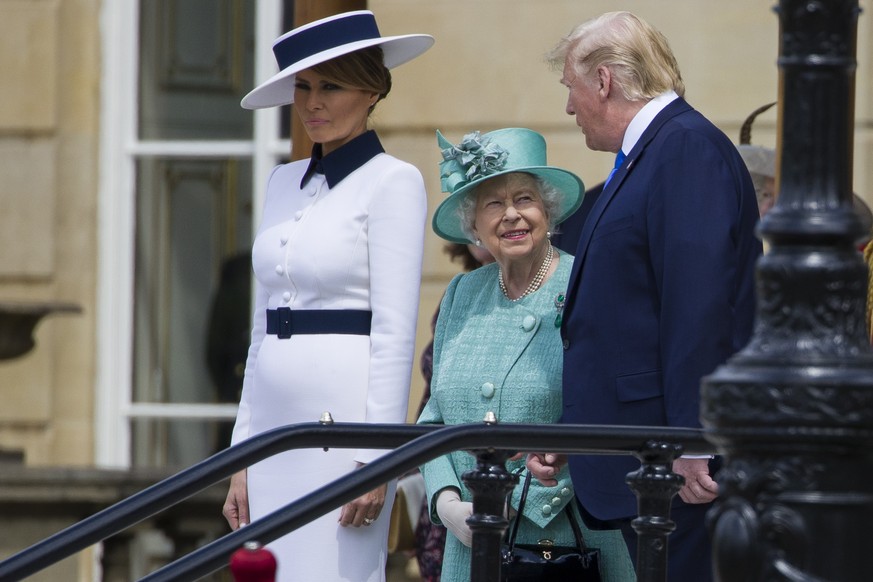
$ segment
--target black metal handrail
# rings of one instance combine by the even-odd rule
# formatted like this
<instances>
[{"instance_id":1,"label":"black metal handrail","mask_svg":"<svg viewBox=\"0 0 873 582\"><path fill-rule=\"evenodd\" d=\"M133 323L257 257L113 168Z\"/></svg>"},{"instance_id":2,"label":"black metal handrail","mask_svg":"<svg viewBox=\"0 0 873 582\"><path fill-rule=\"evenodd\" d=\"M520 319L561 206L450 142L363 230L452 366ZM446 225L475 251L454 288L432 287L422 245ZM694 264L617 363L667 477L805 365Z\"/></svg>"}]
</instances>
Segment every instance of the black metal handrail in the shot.
<instances>
[{"instance_id":1,"label":"black metal handrail","mask_svg":"<svg viewBox=\"0 0 873 582\"><path fill-rule=\"evenodd\" d=\"M304 423L274 429L229 448L138 493L0 562L0 581L20 580L165 509L255 463L278 453L297 448L355 448L396 449L364 467L305 496L266 517L227 535L148 575L143 580L191 580L224 567L234 551L250 540L268 543L330 511L385 482L443 454L456 450L484 451L488 455L497 451L501 463L515 451L550 451L566 453L646 455L647 443L674 443L690 454L712 453L714 447L704 439L702 430L675 428L577 425L477 424L450 426L384 425L349 423L324 424Z\"/></svg>"}]
</instances>

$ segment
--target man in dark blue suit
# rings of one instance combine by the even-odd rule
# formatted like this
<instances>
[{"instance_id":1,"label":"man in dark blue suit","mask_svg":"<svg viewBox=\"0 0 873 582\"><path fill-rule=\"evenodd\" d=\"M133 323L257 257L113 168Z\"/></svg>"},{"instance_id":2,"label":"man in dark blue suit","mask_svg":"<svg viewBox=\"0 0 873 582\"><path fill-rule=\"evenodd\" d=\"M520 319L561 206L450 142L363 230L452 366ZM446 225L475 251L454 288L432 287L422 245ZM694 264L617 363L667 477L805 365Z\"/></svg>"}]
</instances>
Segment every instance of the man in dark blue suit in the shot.
<instances>
[{"instance_id":1,"label":"man in dark blue suit","mask_svg":"<svg viewBox=\"0 0 873 582\"><path fill-rule=\"evenodd\" d=\"M748 342L754 320L754 267L762 246L753 233L758 217L755 193L748 171L730 140L683 99L684 87L675 58L662 34L628 12L610 13L580 25L552 51L552 63L563 68L562 82L569 90L566 113L574 115L590 149L617 153L617 164L581 229L561 330L565 349L562 423L699 427L700 380ZM703 516L718 492L707 458L681 457L672 468L686 479L671 513L678 529L669 538L669 579L678 582L701 582L712 579L711 552ZM637 512L636 498L625 483L625 476L640 466L634 458L614 456L573 456L569 460L573 483L589 527L622 529L634 559L637 539L629 524ZM530 454L527 467L547 484L565 458L553 454Z\"/></svg>"}]
</instances>

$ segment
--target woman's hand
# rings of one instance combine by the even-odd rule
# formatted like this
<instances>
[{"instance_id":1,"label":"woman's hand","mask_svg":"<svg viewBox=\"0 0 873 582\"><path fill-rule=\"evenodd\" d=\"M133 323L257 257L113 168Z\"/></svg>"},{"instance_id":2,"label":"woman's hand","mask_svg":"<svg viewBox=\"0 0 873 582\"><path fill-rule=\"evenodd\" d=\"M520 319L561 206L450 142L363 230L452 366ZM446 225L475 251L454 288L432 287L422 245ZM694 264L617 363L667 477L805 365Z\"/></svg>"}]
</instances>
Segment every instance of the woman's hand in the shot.
<instances>
[{"instance_id":1,"label":"woman's hand","mask_svg":"<svg viewBox=\"0 0 873 582\"><path fill-rule=\"evenodd\" d=\"M339 521L340 525L357 527L370 525L380 516L385 500L387 492L387 483L361 496L342 507Z\"/></svg>"},{"instance_id":2,"label":"woman's hand","mask_svg":"<svg viewBox=\"0 0 873 582\"><path fill-rule=\"evenodd\" d=\"M247 493L247 475L245 470L232 475L228 493L222 512L232 530L235 530L250 523L248 498Z\"/></svg>"},{"instance_id":3,"label":"woman's hand","mask_svg":"<svg viewBox=\"0 0 873 582\"><path fill-rule=\"evenodd\" d=\"M436 512L443 524L460 542L468 547L472 547L472 532L466 521L472 514L472 503L461 501L458 490L454 488L446 488L439 492L436 502Z\"/></svg>"}]
</instances>

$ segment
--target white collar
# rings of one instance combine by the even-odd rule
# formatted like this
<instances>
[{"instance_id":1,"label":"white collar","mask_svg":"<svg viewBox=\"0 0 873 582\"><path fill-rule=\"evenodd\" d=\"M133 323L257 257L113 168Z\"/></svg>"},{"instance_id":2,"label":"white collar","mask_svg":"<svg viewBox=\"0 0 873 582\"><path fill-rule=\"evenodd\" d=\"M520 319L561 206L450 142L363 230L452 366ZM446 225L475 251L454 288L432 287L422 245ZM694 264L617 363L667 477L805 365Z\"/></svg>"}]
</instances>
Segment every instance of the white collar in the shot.
<instances>
[{"instance_id":1,"label":"white collar","mask_svg":"<svg viewBox=\"0 0 873 582\"><path fill-rule=\"evenodd\" d=\"M633 118L625 131L622 144L621 149L626 155L631 152L641 136L657 115L670 103L679 97L674 90L670 90L651 99L644 106Z\"/></svg>"}]
</instances>

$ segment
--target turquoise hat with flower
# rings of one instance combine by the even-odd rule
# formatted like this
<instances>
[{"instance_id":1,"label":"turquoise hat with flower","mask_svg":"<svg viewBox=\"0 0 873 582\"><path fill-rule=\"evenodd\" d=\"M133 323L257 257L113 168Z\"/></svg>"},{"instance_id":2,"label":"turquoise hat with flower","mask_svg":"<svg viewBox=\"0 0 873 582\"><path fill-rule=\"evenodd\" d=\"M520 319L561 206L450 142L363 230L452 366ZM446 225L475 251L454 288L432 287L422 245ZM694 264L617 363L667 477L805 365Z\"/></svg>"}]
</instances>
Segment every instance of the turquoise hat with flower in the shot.
<instances>
[{"instance_id":1,"label":"turquoise hat with flower","mask_svg":"<svg viewBox=\"0 0 873 582\"><path fill-rule=\"evenodd\" d=\"M442 191L450 195L439 205L434 215L432 225L437 235L449 241L463 244L472 243L462 228L459 207L464 198L480 184L486 180L509 173L524 172L544 180L556 189L560 195L559 209L555 216L550 217L553 224L561 223L579 208L584 194L584 185L580 178L571 172L547 164L545 140L541 134L527 128L506 128L482 134L478 131L466 134L458 145L453 145L437 130L437 140L444 160L440 163L440 174Z\"/></svg>"}]
</instances>

